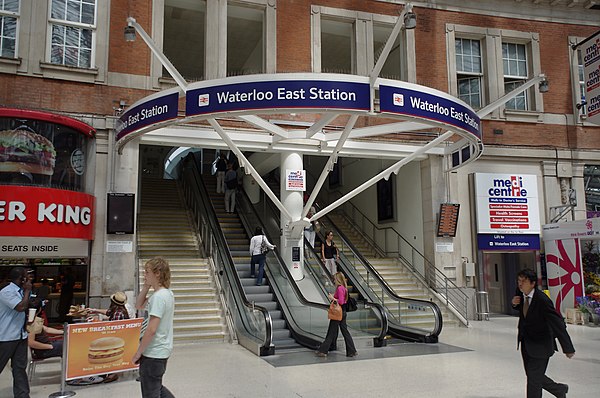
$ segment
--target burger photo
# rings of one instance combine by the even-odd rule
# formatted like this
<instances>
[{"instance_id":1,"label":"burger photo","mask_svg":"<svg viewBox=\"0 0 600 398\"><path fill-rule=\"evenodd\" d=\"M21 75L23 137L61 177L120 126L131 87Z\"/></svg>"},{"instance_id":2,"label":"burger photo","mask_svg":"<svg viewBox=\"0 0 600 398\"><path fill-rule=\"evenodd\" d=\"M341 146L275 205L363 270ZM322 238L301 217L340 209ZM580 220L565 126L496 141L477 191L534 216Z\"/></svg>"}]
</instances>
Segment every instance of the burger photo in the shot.
<instances>
[{"instance_id":1,"label":"burger photo","mask_svg":"<svg viewBox=\"0 0 600 398\"><path fill-rule=\"evenodd\" d=\"M125 342L123 339L116 337L104 337L91 341L88 351L88 362L91 364L100 364L121 361L123 357L125 349Z\"/></svg>"},{"instance_id":2,"label":"burger photo","mask_svg":"<svg viewBox=\"0 0 600 398\"><path fill-rule=\"evenodd\" d=\"M52 143L48 139L43 136L25 128L18 128L14 130L6 130L0 131L0 172L19 173L26 173L48 175L53 176L56 158L56 152Z\"/></svg>"}]
</instances>

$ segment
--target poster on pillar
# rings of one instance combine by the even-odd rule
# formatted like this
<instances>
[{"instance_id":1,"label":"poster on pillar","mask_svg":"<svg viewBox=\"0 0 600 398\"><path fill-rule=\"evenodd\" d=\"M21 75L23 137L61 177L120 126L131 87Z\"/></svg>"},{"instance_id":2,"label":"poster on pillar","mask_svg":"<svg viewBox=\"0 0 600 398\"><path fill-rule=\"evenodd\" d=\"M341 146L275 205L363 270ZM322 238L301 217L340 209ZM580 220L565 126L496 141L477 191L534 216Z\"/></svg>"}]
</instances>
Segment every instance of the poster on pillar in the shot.
<instances>
[{"instance_id":1,"label":"poster on pillar","mask_svg":"<svg viewBox=\"0 0 600 398\"><path fill-rule=\"evenodd\" d=\"M302 192L306 190L306 185L305 170L286 170L286 190L289 191L302 191Z\"/></svg>"},{"instance_id":2,"label":"poster on pillar","mask_svg":"<svg viewBox=\"0 0 600 398\"><path fill-rule=\"evenodd\" d=\"M567 309L576 307L576 298L584 295L582 260L581 259L580 239L576 238L558 239L557 240L545 241L546 253L546 261L548 285L551 298L555 304L556 309L564 315Z\"/></svg>"}]
</instances>

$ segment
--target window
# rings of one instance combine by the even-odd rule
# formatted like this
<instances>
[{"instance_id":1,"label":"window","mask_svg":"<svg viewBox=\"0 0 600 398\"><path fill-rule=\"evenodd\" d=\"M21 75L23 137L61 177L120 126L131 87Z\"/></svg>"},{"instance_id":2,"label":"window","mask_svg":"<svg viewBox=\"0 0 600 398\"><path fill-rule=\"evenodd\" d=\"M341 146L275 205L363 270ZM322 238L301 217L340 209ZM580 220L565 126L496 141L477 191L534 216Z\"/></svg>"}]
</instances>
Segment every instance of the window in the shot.
<instances>
[{"instance_id":1,"label":"window","mask_svg":"<svg viewBox=\"0 0 600 398\"><path fill-rule=\"evenodd\" d=\"M579 48L577 51L577 69L579 89L578 108L580 112L580 115L587 115L586 96L586 90L584 68L581 51Z\"/></svg>"},{"instance_id":2,"label":"window","mask_svg":"<svg viewBox=\"0 0 600 398\"><path fill-rule=\"evenodd\" d=\"M229 4L227 10L227 76L243 75L250 74L264 73L265 55L264 46L265 44L263 38L265 13L264 9L235 4Z\"/></svg>"},{"instance_id":3,"label":"window","mask_svg":"<svg viewBox=\"0 0 600 398\"><path fill-rule=\"evenodd\" d=\"M201 1L184 3L174 0L166 0L164 11L164 31L163 52L186 80L191 81L204 80L205 41L206 29L206 1ZM163 68L162 77L169 77L168 72Z\"/></svg>"},{"instance_id":4,"label":"window","mask_svg":"<svg viewBox=\"0 0 600 398\"><path fill-rule=\"evenodd\" d=\"M96 7L95 0L52 0L50 15L51 41L50 56L50 63L55 64L84 68L90 68L94 67L93 56L93 45L95 30L95 19Z\"/></svg>"},{"instance_id":5,"label":"window","mask_svg":"<svg viewBox=\"0 0 600 398\"><path fill-rule=\"evenodd\" d=\"M321 22L321 72L330 73L339 73L350 74L355 73L354 58L354 25L352 22L335 20L323 18Z\"/></svg>"},{"instance_id":6,"label":"window","mask_svg":"<svg viewBox=\"0 0 600 398\"><path fill-rule=\"evenodd\" d=\"M481 82L483 74L482 71L481 48L480 41L476 40L459 38L455 40L456 64L458 87L458 97L469 105L474 108L481 108L482 98L482 87Z\"/></svg>"},{"instance_id":7,"label":"window","mask_svg":"<svg viewBox=\"0 0 600 398\"><path fill-rule=\"evenodd\" d=\"M491 104L499 105L489 113L492 118L523 122L542 122L543 98L536 86L528 89L502 104L495 102L501 97L517 88L530 79L542 73L539 44L539 34L535 32L525 32L450 24L446 24L446 34L448 59L449 92L477 110Z\"/></svg>"},{"instance_id":8,"label":"window","mask_svg":"<svg viewBox=\"0 0 600 398\"><path fill-rule=\"evenodd\" d=\"M510 43L502 43L502 51L504 82L504 92L508 93L524 83L528 78L528 71L526 51L525 45ZM525 90L511 100L507 101L505 105L507 109L524 110L528 110L527 101L527 94Z\"/></svg>"},{"instance_id":9,"label":"window","mask_svg":"<svg viewBox=\"0 0 600 398\"><path fill-rule=\"evenodd\" d=\"M392 31L397 21L397 16L374 14L320 6L312 6L312 50L313 72L353 74L366 76L370 74L379 58ZM379 77L416 82L414 44L414 31L402 29L395 40L379 74Z\"/></svg>"},{"instance_id":10,"label":"window","mask_svg":"<svg viewBox=\"0 0 600 398\"><path fill-rule=\"evenodd\" d=\"M153 25L163 27L162 32L156 32L153 36L163 52L183 77L188 81L196 81L240 75L264 73L274 73L276 69L276 2L269 0L231 0L227 1L201 0L193 1L165 0L155 5L164 4L164 8L158 8L154 14L156 18ZM160 77L170 77L157 58L153 58L152 75L159 78L155 84L163 83L170 85L171 81L160 81Z\"/></svg>"},{"instance_id":11,"label":"window","mask_svg":"<svg viewBox=\"0 0 600 398\"><path fill-rule=\"evenodd\" d=\"M0 57L16 58L17 28L17 21L19 10L19 0L0 0Z\"/></svg>"}]
</instances>

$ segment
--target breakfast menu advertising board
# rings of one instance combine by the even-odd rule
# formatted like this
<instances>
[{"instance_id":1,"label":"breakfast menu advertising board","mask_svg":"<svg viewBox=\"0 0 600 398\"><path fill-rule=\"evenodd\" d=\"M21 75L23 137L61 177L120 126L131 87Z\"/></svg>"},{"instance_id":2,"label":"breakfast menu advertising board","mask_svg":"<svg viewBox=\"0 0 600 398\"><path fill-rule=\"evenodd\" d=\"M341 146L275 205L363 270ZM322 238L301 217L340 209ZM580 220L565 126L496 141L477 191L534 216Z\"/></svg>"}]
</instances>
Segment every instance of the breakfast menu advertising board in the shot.
<instances>
[{"instance_id":1,"label":"breakfast menu advertising board","mask_svg":"<svg viewBox=\"0 0 600 398\"><path fill-rule=\"evenodd\" d=\"M477 225L479 234L539 234L541 230L540 224L537 183L537 176L520 174L499 174L475 173L475 185L477 208Z\"/></svg>"},{"instance_id":2,"label":"breakfast menu advertising board","mask_svg":"<svg viewBox=\"0 0 600 398\"><path fill-rule=\"evenodd\" d=\"M125 320L101 322L77 323L68 325L66 380L71 380L82 377L120 372L135 369L139 366L131 363L131 359L138 349L142 322L142 318Z\"/></svg>"}]
</instances>

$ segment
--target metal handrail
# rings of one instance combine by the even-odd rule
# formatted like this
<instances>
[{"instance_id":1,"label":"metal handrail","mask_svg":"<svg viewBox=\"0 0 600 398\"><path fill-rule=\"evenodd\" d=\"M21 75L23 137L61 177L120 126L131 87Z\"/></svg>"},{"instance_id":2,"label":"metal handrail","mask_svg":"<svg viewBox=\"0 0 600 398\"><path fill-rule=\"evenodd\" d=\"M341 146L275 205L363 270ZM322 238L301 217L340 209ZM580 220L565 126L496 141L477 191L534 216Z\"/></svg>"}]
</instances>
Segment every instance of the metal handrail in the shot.
<instances>
[{"instance_id":1,"label":"metal handrail","mask_svg":"<svg viewBox=\"0 0 600 398\"><path fill-rule=\"evenodd\" d=\"M386 257L393 253L404 262L415 276L422 281L429 290L441 296L441 298L449 308L453 308L463 323L468 324L468 295L431 262L425 256L397 231L392 227L387 227L381 228L376 225L359 209L355 205L348 201L340 207L350 207L351 217L345 210L341 213L356 229L360 231L367 241L382 255ZM388 249L388 231L392 234L392 241L395 240L397 245L397 250ZM410 248L410 259L402 253L401 249L404 244ZM416 267L417 259L423 262L423 272ZM383 232L383 239L376 239L376 232ZM383 242L384 247L381 247L378 242ZM355 221L357 217L360 221ZM370 226L370 236L368 230Z\"/></svg>"},{"instance_id":2,"label":"metal handrail","mask_svg":"<svg viewBox=\"0 0 600 398\"><path fill-rule=\"evenodd\" d=\"M435 326L429 334L424 334L423 330L389 321L389 327L391 332L398 337L417 341L430 342L437 342L443 327L443 318L440 310L436 303L430 301L404 297L400 296L391 288L387 282L361 253L356 248L337 226L330 220L328 216L325 216L326 221L329 222L340 238L352 254L367 271L368 275L372 275L375 283L377 284L386 297L390 298L396 302L403 302L418 307L430 307L433 314ZM358 280L362 279L356 268L356 263L348 265L350 261L344 251L340 251L342 261L341 264L347 274L352 276L352 279ZM379 300L371 284L367 281L368 290L360 283L356 285L364 297L368 297L372 300ZM325 235L321 233L321 238L324 242ZM382 306L388 311L386 305Z\"/></svg>"},{"instance_id":3,"label":"metal handrail","mask_svg":"<svg viewBox=\"0 0 600 398\"><path fill-rule=\"evenodd\" d=\"M221 263L226 266L218 273L226 280L221 283L233 286L235 303L229 303L228 308L236 307L240 304L249 309L261 312L265 326L265 338L260 348L259 355L270 355L274 353L272 329L272 319L267 309L248 300L238 277L236 277L235 267L229 251L227 242L220 227L216 221L217 217L200 176L194 157L188 155L184 161L184 171L181 179L185 197L188 207L194 216L195 226L203 238L202 243L207 256L220 256ZM238 329L243 325L236 325ZM245 319L242 315L241 319Z\"/></svg>"},{"instance_id":4,"label":"metal handrail","mask_svg":"<svg viewBox=\"0 0 600 398\"><path fill-rule=\"evenodd\" d=\"M381 305L380 303L365 299L364 301L366 306L370 306L371 308L375 308L381 320L381 326L379 334L373 338L375 348L376 347L381 347L385 345L385 337L387 334L389 327L389 318L385 306ZM321 268L329 277L333 277L325 265L321 260L315 249L309 245L307 241L304 237L305 252L308 247L313 252ZM271 211L271 212L276 218L278 214L271 202L264 200ZM291 274L285 265L284 267L287 277L293 280ZM255 206L249 206L257 217L258 215ZM300 295L303 295L295 283L293 283L294 289L298 291ZM278 256L281 264L285 264L282 259ZM250 203L250 202L245 195L245 199ZM368 297L364 293L362 297ZM266 229L262 230L266 233ZM327 290L322 287L324 291Z\"/></svg>"}]
</instances>

